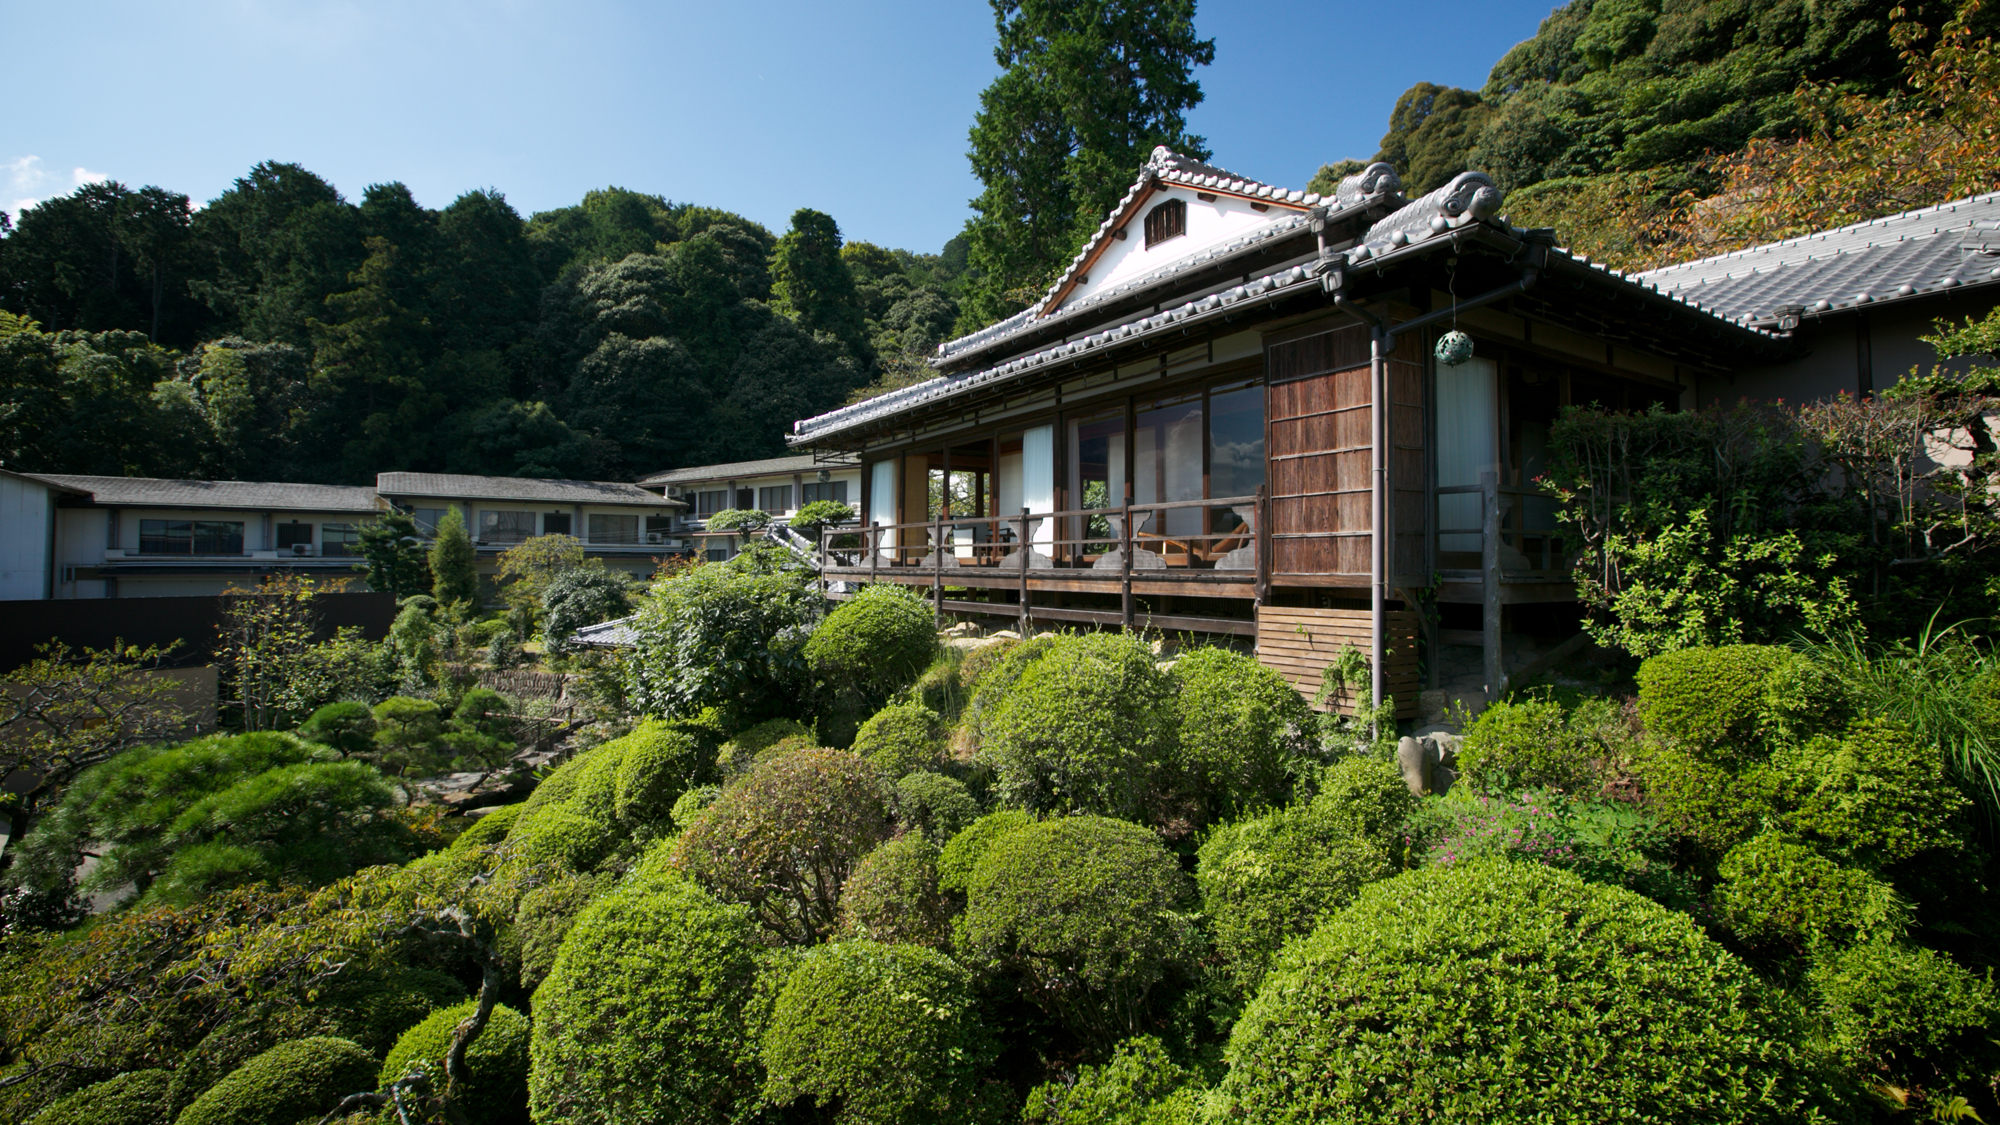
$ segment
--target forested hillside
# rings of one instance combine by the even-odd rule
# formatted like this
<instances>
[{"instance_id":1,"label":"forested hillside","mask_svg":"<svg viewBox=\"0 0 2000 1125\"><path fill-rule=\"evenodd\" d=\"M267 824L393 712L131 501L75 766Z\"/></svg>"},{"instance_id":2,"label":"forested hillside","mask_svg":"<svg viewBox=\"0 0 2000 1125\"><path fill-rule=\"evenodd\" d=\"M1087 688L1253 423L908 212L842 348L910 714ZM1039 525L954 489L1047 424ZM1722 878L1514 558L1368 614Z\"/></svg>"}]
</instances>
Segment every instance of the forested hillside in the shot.
<instances>
[{"instance_id":1,"label":"forested hillside","mask_svg":"<svg viewBox=\"0 0 2000 1125\"><path fill-rule=\"evenodd\" d=\"M165 188L96 184L24 211L0 248L0 447L0 461L17 470L362 483L387 470L621 478L678 465L779 455L791 420L835 406L886 370L894 377L935 346L956 318L963 249L926 256L843 241L833 217L800 209L782 237L737 214L615 188L590 192L579 204L523 218L497 191L469 191L441 211L421 207L401 183L369 186L357 203L298 165L264 162L202 208Z\"/></svg>"}]
</instances>

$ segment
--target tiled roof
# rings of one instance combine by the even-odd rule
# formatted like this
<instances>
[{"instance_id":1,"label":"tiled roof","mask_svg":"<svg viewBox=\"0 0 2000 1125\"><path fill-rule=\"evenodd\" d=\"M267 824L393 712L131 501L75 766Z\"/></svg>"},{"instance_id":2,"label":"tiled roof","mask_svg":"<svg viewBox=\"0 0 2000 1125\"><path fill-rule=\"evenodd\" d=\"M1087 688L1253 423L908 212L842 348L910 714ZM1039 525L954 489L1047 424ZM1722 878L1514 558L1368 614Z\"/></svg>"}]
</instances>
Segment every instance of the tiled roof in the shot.
<instances>
[{"instance_id":1,"label":"tiled roof","mask_svg":"<svg viewBox=\"0 0 2000 1125\"><path fill-rule=\"evenodd\" d=\"M1310 226L1310 209L1325 203L1334 214L1399 200L1400 181L1388 165L1378 163L1342 181L1331 200L1314 193L1285 189L1243 178L1172 152L1159 146L1135 182L1039 303L1020 313L975 332L941 344L935 361L940 364L988 350L1030 326L1084 314L1114 300L1149 288L1176 276ZM1203 246L1121 284L1066 301L1057 309L1049 306L1139 203L1156 180L1160 183L1281 204L1288 208L1232 240Z\"/></svg>"},{"instance_id":2,"label":"tiled roof","mask_svg":"<svg viewBox=\"0 0 2000 1125\"><path fill-rule=\"evenodd\" d=\"M809 472L822 467L813 455L807 454L732 463L687 467L663 471L644 478L638 483L645 485L658 485L691 481L728 480L769 474Z\"/></svg>"},{"instance_id":3,"label":"tiled roof","mask_svg":"<svg viewBox=\"0 0 2000 1125\"><path fill-rule=\"evenodd\" d=\"M638 615L633 615L579 628L572 634L571 643L579 645L598 647L632 647L638 643L638 635L635 625Z\"/></svg>"},{"instance_id":4,"label":"tiled roof","mask_svg":"<svg viewBox=\"0 0 2000 1125\"><path fill-rule=\"evenodd\" d=\"M627 482L471 476L465 475L394 472L379 474L375 491L385 496L635 505L653 507L685 505Z\"/></svg>"},{"instance_id":5,"label":"tiled roof","mask_svg":"<svg viewBox=\"0 0 2000 1125\"><path fill-rule=\"evenodd\" d=\"M1798 305L1810 314L1882 303L2000 280L2000 191L1638 274L1641 281L1719 311L1722 315L1763 324L1777 321L1779 308Z\"/></svg>"},{"instance_id":6,"label":"tiled roof","mask_svg":"<svg viewBox=\"0 0 2000 1125\"><path fill-rule=\"evenodd\" d=\"M371 512L379 510L375 489L365 487L263 482L183 480L129 477L35 474L38 479L91 495L96 504L111 506L306 510L319 511Z\"/></svg>"}]
</instances>

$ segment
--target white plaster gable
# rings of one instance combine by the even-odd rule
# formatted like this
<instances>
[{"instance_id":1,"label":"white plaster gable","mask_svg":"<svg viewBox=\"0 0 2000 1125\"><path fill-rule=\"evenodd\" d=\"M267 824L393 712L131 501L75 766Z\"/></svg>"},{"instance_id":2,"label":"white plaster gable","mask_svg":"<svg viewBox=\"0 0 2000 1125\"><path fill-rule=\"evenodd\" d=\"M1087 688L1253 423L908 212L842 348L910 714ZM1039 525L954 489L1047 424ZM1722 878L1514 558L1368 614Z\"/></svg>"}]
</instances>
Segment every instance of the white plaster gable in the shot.
<instances>
[{"instance_id":1,"label":"white plaster gable","mask_svg":"<svg viewBox=\"0 0 2000 1125\"><path fill-rule=\"evenodd\" d=\"M1049 314L1077 299L1090 296L1182 260L1221 243L1242 237L1256 228L1294 216L1296 209L1264 203L1266 210L1256 210L1252 200L1230 195L1215 195L1204 201L1193 188L1164 186L1123 217L1118 229L1124 229L1126 238L1107 240L1101 253L1077 279L1060 304L1048 309ZM1186 233L1149 248L1144 245L1144 216L1170 200L1180 200L1186 207Z\"/></svg>"}]
</instances>

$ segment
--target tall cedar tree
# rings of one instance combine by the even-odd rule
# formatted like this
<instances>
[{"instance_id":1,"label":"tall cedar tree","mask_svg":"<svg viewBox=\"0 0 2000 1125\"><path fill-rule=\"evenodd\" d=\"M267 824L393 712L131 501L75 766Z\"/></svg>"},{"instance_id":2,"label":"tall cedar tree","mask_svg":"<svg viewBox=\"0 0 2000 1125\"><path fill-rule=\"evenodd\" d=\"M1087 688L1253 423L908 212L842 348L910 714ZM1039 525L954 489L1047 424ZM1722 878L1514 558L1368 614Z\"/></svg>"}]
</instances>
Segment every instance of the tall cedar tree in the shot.
<instances>
[{"instance_id":1,"label":"tall cedar tree","mask_svg":"<svg viewBox=\"0 0 2000 1125\"><path fill-rule=\"evenodd\" d=\"M959 327L969 331L1020 310L1046 285L1115 203L1156 144L1205 160L1209 154L1203 138L1186 133L1186 113L1204 97L1191 72L1214 59L1214 41L1195 38L1195 0L993 0L998 38L994 56L1005 72L981 94L981 107L970 135L970 160L985 189L972 205L980 213L969 223L971 264L980 272L968 291Z\"/></svg>"},{"instance_id":2,"label":"tall cedar tree","mask_svg":"<svg viewBox=\"0 0 2000 1125\"><path fill-rule=\"evenodd\" d=\"M432 595L442 604L464 601L476 601L479 587L472 542L459 509L455 506L448 506L436 529L435 538L428 557L432 578Z\"/></svg>"}]
</instances>

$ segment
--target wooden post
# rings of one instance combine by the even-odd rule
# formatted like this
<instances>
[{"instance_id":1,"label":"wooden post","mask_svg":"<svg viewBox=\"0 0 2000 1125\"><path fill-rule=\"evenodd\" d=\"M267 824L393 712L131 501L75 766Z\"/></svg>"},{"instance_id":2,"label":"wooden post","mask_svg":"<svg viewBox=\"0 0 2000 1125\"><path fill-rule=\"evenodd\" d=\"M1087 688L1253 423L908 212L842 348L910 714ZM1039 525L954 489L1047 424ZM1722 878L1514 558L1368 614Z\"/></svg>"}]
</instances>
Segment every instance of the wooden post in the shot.
<instances>
[{"instance_id":1,"label":"wooden post","mask_svg":"<svg viewBox=\"0 0 2000 1125\"><path fill-rule=\"evenodd\" d=\"M1482 514L1482 564L1484 681L1488 704L1497 702L1505 689L1504 663L1501 636L1502 618L1500 556L1500 512L1497 474L1489 471L1480 474Z\"/></svg>"},{"instance_id":2,"label":"wooden post","mask_svg":"<svg viewBox=\"0 0 2000 1125\"><path fill-rule=\"evenodd\" d=\"M1132 573L1132 509L1128 501L1123 508L1120 529L1121 580L1122 590L1122 622L1124 630L1131 631L1134 618L1131 571Z\"/></svg>"},{"instance_id":3,"label":"wooden post","mask_svg":"<svg viewBox=\"0 0 2000 1125\"><path fill-rule=\"evenodd\" d=\"M934 575L933 589L934 599L934 624L939 628L943 628L942 607L943 538L942 533L943 521L941 516L933 521L932 530L932 545L929 553ZM946 490L948 495L949 482L947 474Z\"/></svg>"},{"instance_id":4,"label":"wooden post","mask_svg":"<svg viewBox=\"0 0 2000 1125\"><path fill-rule=\"evenodd\" d=\"M1254 598L1256 606L1269 604L1271 588L1271 567L1269 499L1267 486L1260 485L1257 490L1253 511L1255 522L1251 535L1255 561Z\"/></svg>"},{"instance_id":5,"label":"wooden post","mask_svg":"<svg viewBox=\"0 0 2000 1125\"><path fill-rule=\"evenodd\" d=\"M870 578L871 584L879 581L880 543L880 528L879 521L871 521L868 540L870 559Z\"/></svg>"},{"instance_id":6,"label":"wooden post","mask_svg":"<svg viewBox=\"0 0 2000 1125\"><path fill-rule=\"evenodd\" d=\"M1029 509L1024 506L1021 510L1017 540L1017 560L1020 568L1019 585L1018 630L1024 640L1028 636L1030 625L1029 598L1029 571L1032 560L1032 545L1029 539Z\"/></svg>"}]
</instances>

